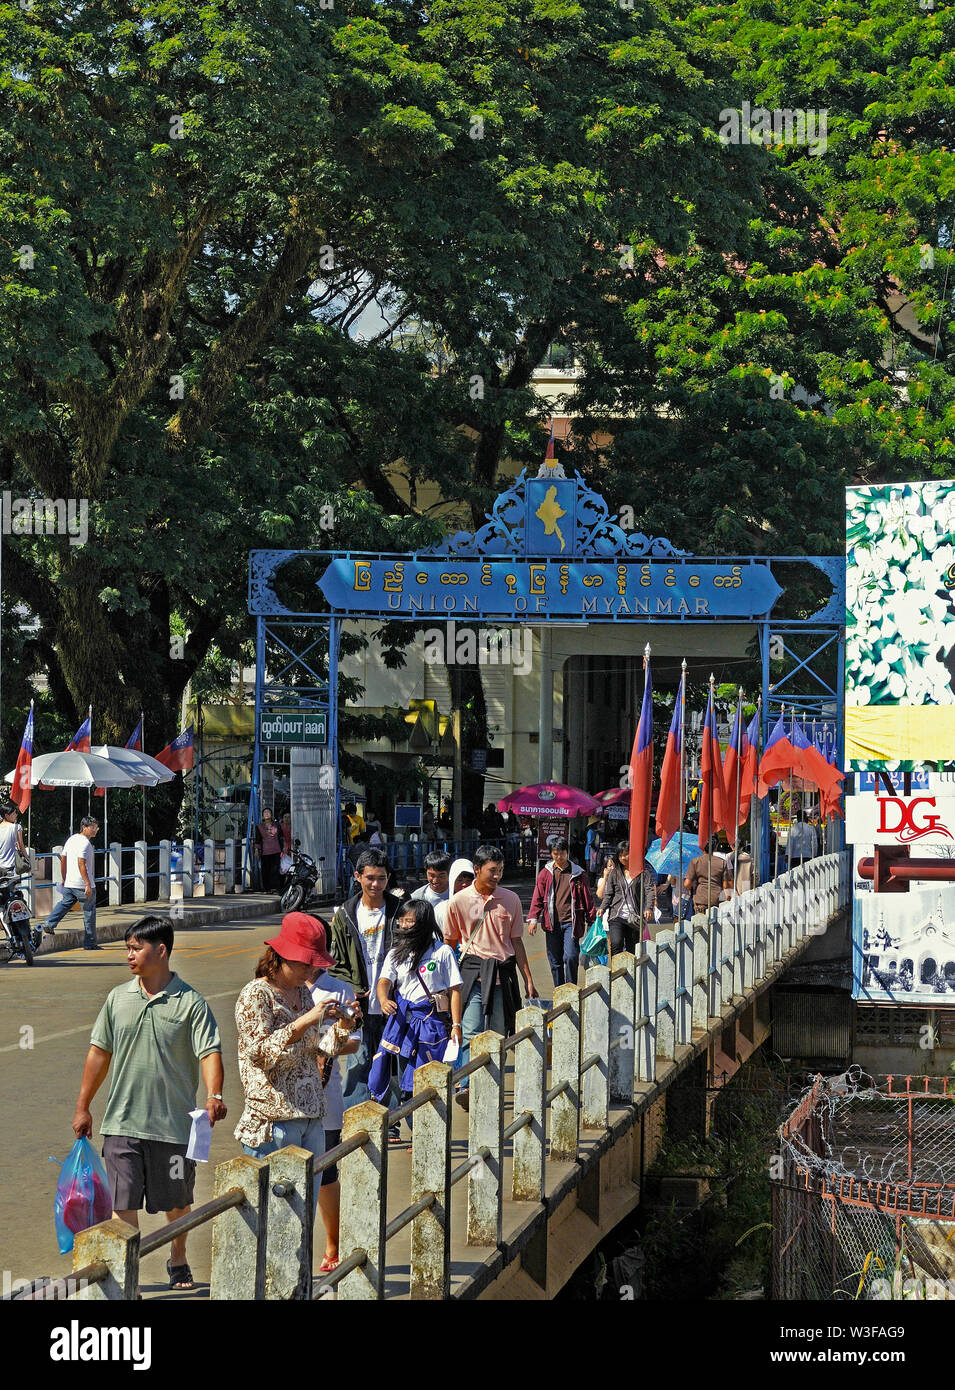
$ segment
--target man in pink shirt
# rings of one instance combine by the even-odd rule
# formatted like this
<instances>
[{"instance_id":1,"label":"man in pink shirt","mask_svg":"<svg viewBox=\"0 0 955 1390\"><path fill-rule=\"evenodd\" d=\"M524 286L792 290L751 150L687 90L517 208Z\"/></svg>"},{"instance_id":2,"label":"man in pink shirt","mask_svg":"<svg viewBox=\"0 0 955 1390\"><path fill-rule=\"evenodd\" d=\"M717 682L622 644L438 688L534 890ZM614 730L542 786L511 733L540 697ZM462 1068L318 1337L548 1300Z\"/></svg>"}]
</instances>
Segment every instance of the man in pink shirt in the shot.
<instances>
[{"instance_id":1,"label":"man in pink shirt","mask_svg":"<svg viewBox=\"0 0 955 1390\"><path fill-rule=\"evenodd\" d=\"M528 999L537 996L523 941L523 913L517 893L499 886L504 867L501 849L494 846L480 846L474 856L475 882L450 898L445 919L446 941L460 946L459 965L462 977L463 1027L462 1067L469 1061L471 1038L489 1028L507 1037L514 1032L516 1011L520 1006L519 970L524 979ZM456 1098L465 1108L469 1104L466 1078Z\"/></svg>"}]
</instances>

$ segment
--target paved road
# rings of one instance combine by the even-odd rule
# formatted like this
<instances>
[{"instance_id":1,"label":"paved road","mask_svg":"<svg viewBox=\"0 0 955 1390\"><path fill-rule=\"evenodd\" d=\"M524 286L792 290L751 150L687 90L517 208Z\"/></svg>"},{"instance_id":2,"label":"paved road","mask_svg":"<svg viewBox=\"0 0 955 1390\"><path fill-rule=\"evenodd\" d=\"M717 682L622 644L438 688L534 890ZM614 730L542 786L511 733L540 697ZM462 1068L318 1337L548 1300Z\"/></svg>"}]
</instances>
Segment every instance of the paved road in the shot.
<instances>
[{"instance_id":1,"label":"paved road","mask_svg":"<svg viewBox=\"0 0 955 1390\"><path fill-rule=\"evenodd\" d=\"M92 1023L109 989L129 978L123 942L113 942L93 956L79 950L42 958L29 970L20 963L0 968L0 1103L4 1120L0 1150L0 1268L16 1279L66 1275L72 1270L72 1255L59 1255L53 1223L53 1195L59 1171L48 1156L65 1157L73 1141L71 1122ZM230 1118L214 1127L210 1163L198 1166L195 1203L211 1199L214 1166L240 1152L232 1131L243 1106L236 1068L235 997L250 976L264 939L277 929L278 917L267 917L179 931L172 961L178 973L208 998L220 1027L226 1071L225 1096ZM141 1284L145 1297L183 1298L165 1288L165 1251L144 1259ZM206 1225L189 1235L189 1258L196 1280L208 1282L211 1251L211 1226ZM552 993L540 932L528 941L538 989ZM93 1102L94 1138L105 1106L108 1081ZM164 1218L141 1213L143 1232L161 1227ZM526 905L530 888L515 883Z\"/></svg>"}]
</instances>

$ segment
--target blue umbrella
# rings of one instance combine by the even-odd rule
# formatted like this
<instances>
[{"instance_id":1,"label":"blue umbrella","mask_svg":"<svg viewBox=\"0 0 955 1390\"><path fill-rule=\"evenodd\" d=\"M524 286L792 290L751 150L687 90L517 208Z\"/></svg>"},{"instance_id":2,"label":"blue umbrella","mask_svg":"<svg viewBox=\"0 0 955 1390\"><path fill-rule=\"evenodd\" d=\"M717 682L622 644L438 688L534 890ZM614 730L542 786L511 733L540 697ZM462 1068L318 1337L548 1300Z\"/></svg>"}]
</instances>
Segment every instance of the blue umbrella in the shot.
<instances>
[{"instance_id":1,"label":"blue umbrella","mask_svg":"<svg viewBox=\"0 0 955 1390\"><path fill-rule=\"evenodd\" d=\"M670 839L665 849L661 848L661 839L657 838L650 845L645 856L646 861L660 874L669 874L682 877L685 873L689 864L700 852L695 836L685 832L683 836L683 846L682 865L680 858L680 838L678 833Z\"/></svg>"}]
</instances>

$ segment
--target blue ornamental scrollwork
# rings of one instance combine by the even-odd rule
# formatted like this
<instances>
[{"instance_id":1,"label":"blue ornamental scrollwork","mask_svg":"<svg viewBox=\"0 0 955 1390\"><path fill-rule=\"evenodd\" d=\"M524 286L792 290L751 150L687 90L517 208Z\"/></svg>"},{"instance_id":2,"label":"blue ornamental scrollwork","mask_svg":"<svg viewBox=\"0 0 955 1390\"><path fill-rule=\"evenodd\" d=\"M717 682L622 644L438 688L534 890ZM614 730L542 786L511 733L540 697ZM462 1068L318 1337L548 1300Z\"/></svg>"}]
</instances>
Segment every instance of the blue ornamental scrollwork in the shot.
<instances>
[{"instance_id":1,"label":"blue ornamental scrollwork","mask_svg":"<svg viewBox=\"0 0 955 1390\"><path fill-rule=\"evenodd\" d=\"M606 499L596 492L576 473L576 504L577 542L572 555L568 552L567 558L684 558L693 553L676 548L666 538L651 538L640 532L627 533L613 520ZM511 557L519 558L527 553L524 534L527 474L523 470L510 489L499 495L487 517L487 522L474 533L458 531L434 548L419 553L437 556Z\"/></svg>"}]
</instances>

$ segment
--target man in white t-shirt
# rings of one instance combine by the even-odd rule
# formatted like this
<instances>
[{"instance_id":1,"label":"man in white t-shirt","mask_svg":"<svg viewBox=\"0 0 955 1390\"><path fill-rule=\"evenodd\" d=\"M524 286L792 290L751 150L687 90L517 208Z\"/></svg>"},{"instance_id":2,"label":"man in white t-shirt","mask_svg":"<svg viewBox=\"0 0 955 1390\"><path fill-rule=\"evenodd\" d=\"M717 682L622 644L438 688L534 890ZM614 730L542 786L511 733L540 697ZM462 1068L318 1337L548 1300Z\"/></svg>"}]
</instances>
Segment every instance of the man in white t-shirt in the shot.
<instances>
[{"instance_id":1,"label":"man in white t-shirt","mask_svg":"<svg viewBox=\"0 0 955 1390\"><path fill-rule=\"evenodd\" d=\"M378 1048L385 1021L376 994L376 987L385 957L391 946L394 920L403 900L386 892L389 868L383 851L368 849L361 854L356 865L355 877L359 891L337 908L331 926L329 949L336 962L329 973L352 986L365 1017L361 1044L356 1054L348 1059L344 1082L345 1107L349 1108L370 1099L367 1081L373 1058Z\"/></svg>"},{"instance_id":2,"label":"man in white t-shirt","mask_svg":"<svg viewBox=\"0 0 955 1390\"><path fill-rule=\"evenodd\" d=\"M82 819L79 832L70 836L63 848L60 865L63 882L60 901L43 924L43 934L53 936L57 925L76 902L81 903L84 920L84 950L100 950L96 938L96 907L94 857L93 841L98 833L99 825L95 818L87 816Z\"/></svg>"},{"instance_id":3,"label":"man in white t-shirt","mask_svg":"<svg viewBox=\"0 0 955 1390\"><path fill-rule=\"evenodd\" d=\"M326 1153L340 1143L344 1109L341 1057L356 1053L361 1043L362 1031L359 1021L346 1046L331 1060L328 1074L324 1082L324 1095L326 1103L324 1121ZM339 1262L339 1244L340 1183L337 1163L322 1172L318 1203L325 1231L325 1247L323 1260L319 1268L322 1273L332 1271ZM319 973L310 986L313 1002L317 1004L332 1002L344 1007L355 1004L355 993L351 985L324 972Z\"/></svg>"},{"instance_id":4,"label":"man in white t-shirt","mask_svg":"<svg viewBox=\"0 0 955 1390\"><path fill-rule=\"evenodd\" d=\"M0 874L12 874L16 872L16 851L25 852L22 829L17 822L18 808L13 802L5 801L0 804Z\"/></svg>"},{"instance_id":5,"label":"man in white t-shirt","mask_svg":"<svg viewBox=\"0 0 955 1390\"><path fill-rule=\"evenodd\" d=\"M410 895L412 900L423 900L436 908L440 903L448 901L450 895L449 888L449 872L451 865L451 856L445 851L432 851L425 857L424 864L427 882Z\"/></svg>"}]
</instances>

